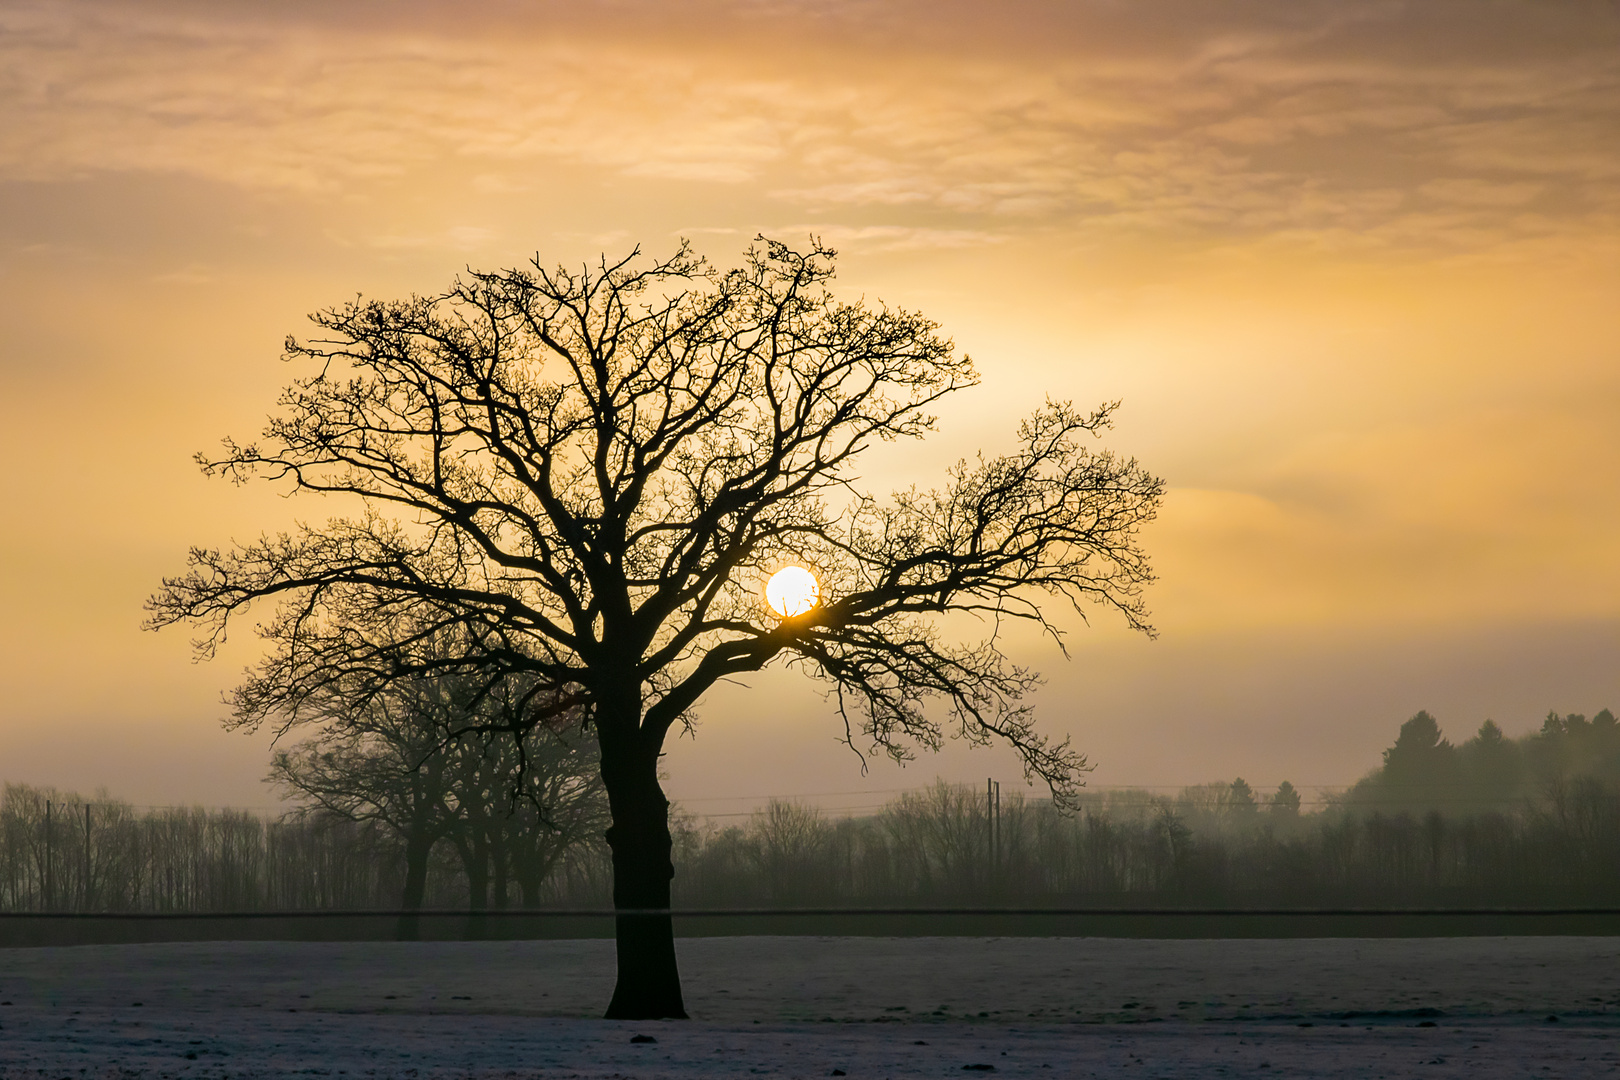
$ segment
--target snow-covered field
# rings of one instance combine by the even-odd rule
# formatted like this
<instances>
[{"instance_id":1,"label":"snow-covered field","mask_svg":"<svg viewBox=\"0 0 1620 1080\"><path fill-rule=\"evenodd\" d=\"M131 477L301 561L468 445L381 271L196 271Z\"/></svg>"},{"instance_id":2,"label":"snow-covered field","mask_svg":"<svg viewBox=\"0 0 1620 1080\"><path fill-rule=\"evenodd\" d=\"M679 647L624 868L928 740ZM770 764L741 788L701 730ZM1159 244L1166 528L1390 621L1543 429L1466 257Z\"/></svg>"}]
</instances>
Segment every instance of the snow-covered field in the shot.
<instances>
[{"instance_id":1,"label":"snow-covered field","mask_svg":"<svg viewBox=\"0 0 1620 1080\"><path fill-rule=\"evenodd\" d=\"M368 943L225 942L0 950L0 1077L268 1076L713 1077L754 1076L946 1077L992 1072L1010 1076L1526 1077L1620 1075L1620 938L1523 938L1212 940L730 937L678 941L692 1022L626 1023L594 1020L612 988L611 941Z\"/></svg>"}]
</instances>

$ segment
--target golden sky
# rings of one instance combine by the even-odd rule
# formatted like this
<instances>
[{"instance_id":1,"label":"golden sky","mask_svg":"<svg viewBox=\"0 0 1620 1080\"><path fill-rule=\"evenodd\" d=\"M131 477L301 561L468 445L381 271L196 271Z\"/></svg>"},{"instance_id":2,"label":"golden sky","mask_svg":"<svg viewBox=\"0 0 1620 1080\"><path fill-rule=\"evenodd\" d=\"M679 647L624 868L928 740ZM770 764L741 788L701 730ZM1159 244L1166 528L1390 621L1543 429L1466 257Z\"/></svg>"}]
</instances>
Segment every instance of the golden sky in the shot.
<instances>
[{"instance_id":1,"label":"golden sky","mask_svg":"<svg viewBox=\"0 0 1620 1080\"><path fill-rule=\"evenodd\" d=\"M183 633L140 633L141 601L194 543L223 543L329 510L200 478L189 454L256 431L289 371L276 360L282 337L327 303L442 288L460 268L578 260L639 244L666 252L684 235L724 265L756 234L823 237L841 250L840 289L928 312L977 360L985 384L944 409L938 437L873 459L866 476L876 489L935 478L961 453L998 449L1043 396L1125 401L1111 444L1166 477L1171 493L1147 540L1162 576L1151 597L1159 641L1133 639L1103 615L1071 638L1072 661L1036 642L1025 653L1048 674L1045 722L1093 754L1096 784L1182 784L1242 774L1258 785L1345 783L1371 767L1403 718L1426 707L1458 738L1490 715L1516 734L1546 713L1620 706L1620 9L1607 2L916 3L839 0L489 5L476 17L449 3L0 3L0 708L0 779L108 789L143 802L264 803L265 740L219 732L219 696L254 653L245 635L215 664L191 666ZM701 810L703 798L904 787L944 775L1017 779L1010 755L960 753L862 777L812 687L772 675L710 701L698 739L671 752L671 792Z\"/></svg>"}]
</instances>

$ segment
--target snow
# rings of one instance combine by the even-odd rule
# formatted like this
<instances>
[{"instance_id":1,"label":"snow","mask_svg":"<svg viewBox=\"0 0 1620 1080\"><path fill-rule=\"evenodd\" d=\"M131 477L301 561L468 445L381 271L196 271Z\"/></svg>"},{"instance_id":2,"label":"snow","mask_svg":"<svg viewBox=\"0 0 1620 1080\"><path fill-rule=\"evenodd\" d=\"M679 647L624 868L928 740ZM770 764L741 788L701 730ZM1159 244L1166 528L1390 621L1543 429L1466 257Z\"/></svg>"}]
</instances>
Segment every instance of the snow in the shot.
<instances>
[{"instance_id":1,"label":"snow","mask_svg":"<svg viewBox=\"0 0 1620 1080\"><path fill-rule=\"evenodd\" d=\"M1217 940L729 937L678 941L691 1022L626 1023L594 1019L612 989L611 941L359 943L220 942L0 950L0 1063L0 1077L432 1076L669 1078L775 1076L934 1077L994 1074L1009 1076L1620 1076L1620 938L1510 938Z\"/></svg>"}]
</instances>

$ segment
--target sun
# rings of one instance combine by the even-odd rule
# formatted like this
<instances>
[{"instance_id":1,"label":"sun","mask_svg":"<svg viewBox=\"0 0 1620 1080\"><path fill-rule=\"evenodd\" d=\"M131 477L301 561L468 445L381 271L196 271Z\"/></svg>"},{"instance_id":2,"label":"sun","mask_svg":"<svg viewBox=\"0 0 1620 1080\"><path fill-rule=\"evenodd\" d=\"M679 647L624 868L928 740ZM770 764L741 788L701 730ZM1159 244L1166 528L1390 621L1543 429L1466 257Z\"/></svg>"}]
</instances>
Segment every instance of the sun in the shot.
<instances>
[{"instance_id":1,"label":"sun","mask_svg":"<svg viewBox=\"0 0 1620 1080\"><path fill-rule=\"evenodd\" d=\"M780 617L789 618L804 614L815 607L820 597L820 589L818 581L808 569L796 565L782 568L770 578L765 589L766 602L772 611Z\"/></svg>"}]
</instances>

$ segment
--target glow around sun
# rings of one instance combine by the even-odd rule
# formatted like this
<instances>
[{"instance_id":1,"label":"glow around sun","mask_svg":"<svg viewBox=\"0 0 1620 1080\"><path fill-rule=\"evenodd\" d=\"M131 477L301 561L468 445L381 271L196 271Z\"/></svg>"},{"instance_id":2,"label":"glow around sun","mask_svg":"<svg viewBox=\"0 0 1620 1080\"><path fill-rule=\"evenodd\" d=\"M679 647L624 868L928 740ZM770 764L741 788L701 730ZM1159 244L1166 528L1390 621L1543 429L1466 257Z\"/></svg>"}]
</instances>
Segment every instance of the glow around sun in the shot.
<instances>
[{"instance_id":1,"label":"glow around sun","mask_svg":"<svg viewBox=\"0 0 1620 1080\"><path fill-rule=\"evenodd\" d=\"M766 602L772 611L780 617L789 618L803 614L815 607L820 598L819 582L809 570L801 566L787 566L776 573L769 579L765 591Z\"/></svg>"}]
</instances>

